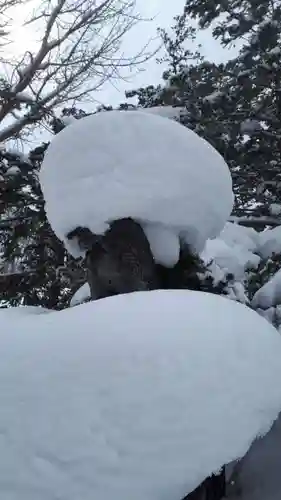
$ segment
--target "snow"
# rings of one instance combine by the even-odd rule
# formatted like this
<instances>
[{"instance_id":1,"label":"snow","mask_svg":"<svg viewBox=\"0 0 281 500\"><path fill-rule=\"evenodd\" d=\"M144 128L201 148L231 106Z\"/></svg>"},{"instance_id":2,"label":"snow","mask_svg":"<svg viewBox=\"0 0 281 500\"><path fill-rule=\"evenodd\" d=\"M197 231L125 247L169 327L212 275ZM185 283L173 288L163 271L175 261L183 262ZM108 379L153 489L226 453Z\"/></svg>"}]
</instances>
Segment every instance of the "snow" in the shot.
<instances>
[{"instance_id":1,"label":"snow","mask_svg":"<svg viewBox=\"0 0 281 500\"><path fill-rule=\"evenodd\" d=\"M281 215L281 204L277 203L272 203L269 207L269 208L271 215L276 216L277 216Z\"/></svg>"},{"instance_id":2,"label":"snow","mask_svg":"<svg viewBox=\"0 0 281 500\"><path fill-rule=\"evenodd\" d=\"M175 119L179 119L184 111L186 110L183 106L173 107L175 106L170 106L166 105L168 106L156 106L148 108L138 108L139 111L145 111L146 113L150 113L164 118Z\"/></svg>"},{"instance_id":3,"label":"snow","mask_svg":"<svg viewBox=\"0 0 281 500\"><path fill-rule=\"evenodd\" d=\"M276 308L272 307L267 308L269 309L263 309L258 307L254 309L256 310L256 312L261 315L265 318L272 324L274 324L274 322L276 315Z\"/></svg>"},{"instance_id":4,"label":"snow","mask_svg":"<svg viewBox=\"0 0 281 500\"><path fill-rule=\"evenodd\" d=\"M267 258L272 257L273 254L277 254L281 252L281 225L273 229L267 229L259 234L258 247L258 251L263 258Z\"/></svg>"},{"instance_id":5,"label":"snow","mask_svg":"<svg viewBox=\"0 0 281 500\"><path fill-rule=\"evenodd\" d=\"M10 176L13 176L18 175L21 171L19 167L16 166L12 166L7 170L6 174Z\"/></svg>"},{"instance_id":6,"label":"snow","mask_svg":"<svg viewBox=\"0 0 281 500\"><path fill-rule=\"evenodd\" d=\"M216 286L221 281L228 279L227 291L227 297L233 300L237 300L242 303L249 303L246 290L246 284L251 272L258 268L262 258L257 253L259 238L259 233L252 228L242 226L235 223L227 222L224 228L218 237L207 241L205 246L200 256L208 267L208 271L212 277ZM228 274L233 274L233 278L229 281Z\"/></svg>"},{"instance_id":7,"label":"snow","mask_svg":"<svg viewBox=\"0 0 281 500\"><path fill-rule=\"evenodd\" d=\"M204 262L207 263L213 260L220 268L225 269L228 273L232 273L236 279L243 280L246 270L250 268L255 268L259 265L260 257L254 254L241 245L236 244L229 246L221 237L212 240L208 240L201 256Z\"/></svg>"},{"instance_id":8,"label":"snow","mask_svg":"<svg viewBox=\"0 0 281 500\"><path fill-rule=\"evenodd\" d=\"M227 222L219 236L216 238L211 240L207 240L205 247L201 255L201 257L206 264L212 261L221 269L224 270L224 277L228 272L234 275L235 279L244 281L245 271L257 268L261 260L260 256L254 253L258 248L259 234L253 228L244 227L234 223Z\"/></svg>"},{"instance_id":9,"label":"snow","mask_svg":"<svg viewBox=\"0 0 281 500\"><path fill-rule=\"evenodd\" d=\"M268 308L272 306L276 306L277 304L281 304L281 269L274 274L272 278L257 291L254 296L251 304L255 307L260 307L264 309Z\"/></svg>"},{"instance_id":10,"label":"snow","mask_svg":"<svg viewBox=\"0 0 281 500\"><path fill-rule=\"evenodd\" d=\"M233 203L232 183L229 169L220 154L208 143L193 132L175 121L164 118L144 111L112 111L96 114L80 119L68 126L55 136L46 153L40 173L40 179L46 203L47 216L56 235L64 242L67 249L77 258L80 254L76 245L66 239L66 234L78 226L87 226L95 233L103 233L111 221L129 216L145 225L150 223L172 228L180 236L182 232L188 239L188 243L198 251L202 250L207 239L218 235L231 212Z\"/></svg>"},{"instance_id":11,"label":"snow","mask_svg":"<svg viewBox=\"0 0 281 500\"><path fill-rule=\"evenodd\" d=\"M261 124L259 120L253 119L247 118L249 119L245 119L240 125L240 131L242 134L246 134L250 135L256 132L261 130L262 128Z\"/></svg>"},{"instance_id":12,"label":"snow","mask_svg":"<svg viewBox=\"0 0 281 500\"><path fill-rule=\"evenodd\" d=\"M67 310L36 316L19 316L18 324L2 318L0 341L1 360L0 369L0 438L1 444L0 467L0 493L5 500L90 500L94 498L102 500L167 500L182 498L205 478L223 465L244 456L254 438L266 433L278 415L281 405L281 388L279 382L281 375L281 336L266 320L247 307L216 295L200 292L163 290L121 295L81 305Z\"/></svg>"},{"instance_id":13,"label":"snow","mask_svg":"<svg viewBox=\"0 0 281 500\"><path fill-rule=\"evenodd\" d=\"M277 27L279 25L277 20L276 22L276 20L267 18L268 19L264 19L260 24L259 22L259 29L263 28L268 25L271 24L273 26Z\"/></svg>"},{"instance_id":14,"label":"snow","mask_svg":"<svg viewBox=\"0 0 281 500\"><path fill-rule=\"evenodd\" d=\"M18 307L14 307L0 308L0 320L1 330L2 328L3 321L8 321L21 319L23 317L37 315L45 313L51 312L51 310L41 307L33 306L22 306Z\"/></svg>"},{"instance_id":15,"label":"snow","mask_svg":"<svg viewBox=\"0 0 281 500\"><path fill-rule=\"evenodd\" d=\"M243 304L248 304L249 302L243 283L236 281L229 288L227 297L231 299L239 302Z\"/></svg>"},{"instance_id":16,"label":"snow","mask_svg":"<svg viewBox=\"0 0 281 500\"><path fill-rule=\"evenodd\" d=\"M199 277L210 276L213 278L214 285L217 285L220 281L224 281L228 272L228 270L222 269L214 260L210 261L208 258L205 262L206 265L208 265L207 272L206 270L204 274L200 273L202 274L199 273ZM201 258L205 256L201 254Z\"/></svg>"},{"instance_id":17,"label":"snow","mask_svg":"<svg viewBox=\"0 0 281 500\"><path fill-rule=\"evenodd\" d=\"M239 245L250 251L254 251L257 249L259 238L259 233L250 227L245 227L235 223L227 222L224 227L220 234L220 238L224 240L229 246Z\"/></svg>"},{"instance_id":18,"label":"snow","mask_svg":"<svg viewBox=\"0 0 281 500\"><path fill-rule=\"evenodd\" d=\"M70 304L71 307L75 306L82 303L89 299L90 299L91 296L89 284L87 282L79 288L76 292L71 299Z\"/></svg>"},{"instance_id":19,"label":"snow","mask_svg":"<svg viewBox=\"0 0 281 500\"><path fill-rule=\"evenodd\" d=\"M66 127L67 126L76 121L76 118L73 116L62 116L60 119L63 123Z\"/></svg>"},{"instance_id":20,"label":"snow","mask_svg":"<svg viewBox=\"0 0 281 500\"><path fill-rule=\"evenodd\" d=\"M251 70L249 69L245 70L238 71L240 72L237 75L238 79L239 78L246 76L249 76L251 74Z\"/></svg>"},{"instance_id":21,"label":"snow","mask_svg":"<svg viewBox=\"0 0 281 500\"><path fill-rule=\"evenodd\" d=\"M203 98L203 102L209 102L211 104L215 103L217 100L224 96L224 93L220 91L215 91L210 94L206 96Z\"/></svg>"},{"instance_id":22,"label":"snow","mask_svg":"<svg viewBox=\"0 0 281 500\"><path fill-rule=\"evenodd\" d=\"M280 55L281 49L281 47L279 46L275 46L275 47L270 50L269 50L268 54L271 55Z\"/></svg>"},{"instance_id":23,"label":"snow","mask_svg":"<svg viewBox=\"0 0 281 500\"><path fill-rule=\"evenodd\" d=\"M151 224L144 224L143 228L149 243L153 255L156 263L162 264L167 267L173 267L177 263L179 259L180 247L180 241L177 232L169 228L159 224Z\"/></svg>"},{"instance_id":24,"label":"snow","mask_svg":"<svg viewBox=\"0 0 281 500\"><path fill-rule=\"evenodd\" d=\"M18 157L22 162L26 163L30 163L29 156L29 155L20 151L16 148L14 148L8 147L10 148L1 147L2 150L8 154L14 156Z\"/></svg>"},{"instance_id":25,"label":"snow","mask_svg":"<svg viewBox=\"0 0 281 500\"><path fill-rule=\"evenodd\" d=\"M16 95L16 99L17 99L24 102L30 103L35 102L34 95L26 91L21 91L23 92L17 92Z\"/></svg>"}]
</instances>

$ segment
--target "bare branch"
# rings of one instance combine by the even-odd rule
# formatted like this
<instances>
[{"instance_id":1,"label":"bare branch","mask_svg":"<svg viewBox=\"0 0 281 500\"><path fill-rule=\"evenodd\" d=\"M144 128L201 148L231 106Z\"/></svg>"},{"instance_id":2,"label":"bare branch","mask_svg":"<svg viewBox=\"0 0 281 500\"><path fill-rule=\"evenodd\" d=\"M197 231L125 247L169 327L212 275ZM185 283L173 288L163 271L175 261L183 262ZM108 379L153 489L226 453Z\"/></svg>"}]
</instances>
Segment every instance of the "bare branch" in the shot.
<instances>
[{"instance_id":1,"label":"bare branch","mask_svg":"<svg viewBox=\"0 0 281 500\"><path fill-rule=\"evenodd\" d=\"M134 0L44 0L39 9L26 24L38 25L43 35L37 52L26 52L19 61L2 60L10 70L10 75L4 87L0 89L0 142L19 135L25 127L38 122L55 107L88 96L103 85L106 80L120 77L120 69L145 62L150 56L146 47L133 58L125 57L120 50L123 37L140 19L135 12ZM10 117L15 116L20 116L10 123Z\"/></svg>"}]
</instances>

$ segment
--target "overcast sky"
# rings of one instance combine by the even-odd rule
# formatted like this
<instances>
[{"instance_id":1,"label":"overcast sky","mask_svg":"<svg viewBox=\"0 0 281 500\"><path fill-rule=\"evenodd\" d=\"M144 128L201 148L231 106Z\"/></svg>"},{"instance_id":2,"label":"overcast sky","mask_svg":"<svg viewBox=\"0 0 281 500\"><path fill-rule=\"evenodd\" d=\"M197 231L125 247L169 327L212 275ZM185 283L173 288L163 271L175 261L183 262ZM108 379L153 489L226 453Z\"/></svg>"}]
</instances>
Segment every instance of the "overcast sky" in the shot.
<instances>
[{"instance_id":1,"label":"overcast sky","mask_svg":"<svg viewBox=\"0 0 281 500\"><path fill-rule=\"evenodd\" d=\"M133 56L147 44L149 40L154 39L150 44L151 50L155 49L159 44L159 40L156 40L157 32L158 27L169 29L173 22L173 16L182 13L185 2L185 0L136 0L136 4L137 10L143 18L154 18L152 21L140 22L127 34L123 42L123 51L126 57L129 55ZM156 63L155 57L143 65L142 70L135 71L131 74L127 73L127 79L112 83L109 83L100 91L95 94L96 101L101 103L114 106L124 101L124 92L127 90L161 82L161 77L164 67ZM30 10L40 0L31 0L22 8L17 7L13 14L15 28L13 33L15 41L13 48L14 53L22 52L23 48L31 50L34 45L34 33L32 33L31 28L23 30L20 27L24 18L27 18ZM218 61L229 59L231 55L234 51L223 50L217 42L213 40L209 32L205 32L200 35L199 42L203 45L202 52L208 59Z\"/></svg>"},{"instance_id":2,"label":"overcast sky","mask_svg":"<svg viewBox=\"0 0 281 500\"><path fill-rule=\"evenodd\" d=\"M152 38L156 36L156 32L158 27L169 29L173 22L173 16L181 14L185 4L185 0L137 0L137 8L143 17L154 18L152 21L139 23L128 35L124 43L124 50L132 54L146 44ZM104 103L115 105L124 100L124 90L152 84L156 84L160 83L162 73L165 68L155 62L155 58L143 65L144 70L133 76L126 82L119 82L117 90L110 84L101 92L98 95L99 100ZM236 53L235 49L227 50L222 49L219 43L212 39L210 32L203 32L198 39L198 42L202 44L202 53L209 59L215 61L220 61L227 60ZM156 47L158 42L154 41L150 47Z\"/></svg>"}]
</instances>

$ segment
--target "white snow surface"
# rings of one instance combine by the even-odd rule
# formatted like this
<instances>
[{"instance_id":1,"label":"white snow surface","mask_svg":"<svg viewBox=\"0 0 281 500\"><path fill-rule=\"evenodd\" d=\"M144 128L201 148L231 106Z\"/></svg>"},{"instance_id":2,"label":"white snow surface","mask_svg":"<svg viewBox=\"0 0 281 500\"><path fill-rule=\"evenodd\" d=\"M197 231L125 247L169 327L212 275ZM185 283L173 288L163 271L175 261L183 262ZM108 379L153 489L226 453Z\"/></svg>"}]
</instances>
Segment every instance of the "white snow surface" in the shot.
<instances>
[{"instance_id":1,"label":"white snow surface","mask_svg":"<svg viewBox=\"0 0 281 500\"><path fill-rule=\"evenodd\" d=\"M252 228L243 226L235 223L227 222L219 236L222 239L230 246L235 245L239 245L250 251L254 251L257 249L259 238L259 233Z\"/></svg>"},{"instance_id":2,"label":"white snow surface","mask_svg":"<svg viewBox=\"0 0 281 500\"><path fill-rule=\"evenodd\" d=\"M256 268L260 261L260 257L251 252L241 245L235 244L231 246L227 244L222 238L217 238L212 240L208 240L204 249L201 255L201 257L206 264L213 261L222 269L233 274L236 279L243 280L246 270L250 268Z\"/></svg>"},{"instance_id":3,"label":"white snow surface","mask_svg":"<svg viewBox=\"0 0 281 500\"><path fill-rule=\"evenodd\" d=\"M179 235L183 232L187 235L190 245L198 251L202 250L207 239L217 236L222 229L232 209L233 202L232 183L229 169L220 154L208 143L193 132L175 121L162 117L144 111L114 111L99 113L80 119L68 126L55 136L46 153L40 174L40 180L46 202L47 216L54 231L73 255L77 258L81 254L76 245L67 241L66 234L78 226L87 226L95 233L104 233L110 221L129 216L143 224L153 223L172 228Z\"/></svg>"},{"instance_id":4,"label":"white snow surface","mask_svg":"<svg viewBox=\"0 0 281 500\"><path fill-rule=\"evenodd\" d=\"M20 172L21 174L21 172L20 168L14 165L15 166L11 166L7 171L6 174L10 176L18 175Z\"/></svg>"},{"instance_id":5,"label":"white snow surface","mask_svg":"<svg viewBox=\"0 0 281 500\"><path fill-rule=\"evenodd\" d=\"M275 273L270 280L261 287L255 294L252 300L252 305L255 307L260 307L264 309L281 304L281 269Z\"/></svg>"},{"instance_id":6,"label":"white snow surface","mask_svg":"<svg viewBox=\"0 0 281 500\"><path fill-rule=\"evenodd\" d=\"M90 287L87 281L86 283L81 286L75 293L71 299L70 304L71 307L75 306L82 303L91 297L90 288Z\"/></svg>"},{"instance_id":7,"label":"white snow surface","mask_svg":"<svg viewBox=\"0 0 281 500\"><path fill-rule=\"evenodd\" d=\"M5 321L10 321L14 319L17 320L22 318L23 317L27 316L29 317L34 315L36 316L45 313L52 312L49 309L37 306L21 306L17 307L7 307L0 308L0 324L2 329L2 322Z\"/></svg>"},{"instance_id":8,"label":"white snow surface","mask_svg":"<svg viewBox=\"0 0 281 500\"><path fill-rule=\"evenodd\" d=\"M215 91L210 94L206 96L203 98L203 102L209 102L211 104L215 103L216 101L225 95L223 92L219 91Z\"/></svg>"},{"instance_id":9,"label":"white snow surface","mask_svg":"<svg viewBox=\"0 0 281 500\"><path fill-rule=\"evenodd\" d=\"M277 203L272 203L269 207L269 208L271 215L276 216L277 216L281 215L281 204Z\"/></svg>"},{"instance_id":10,"label":"white snow surface","mask_svg":"<svg viewBox=\"0 0 281 500\"><path fill-rule=\"evenodd\" d=\"M185 111L185 108L181 106L174 107L169 105L165 106L161 105L162 106L155 106L148 108L138 108L138 110L157 115L164 118L175 119L179 119L184 111Z\"/></svg>"},{"instance_id":11,"label":"white snow surface","mask_svg":"<svg viewBox=\"0 0 281 500\"><path fill-rule=\"evenodd\" d=\"M70 115L71 116L62 116L60 119L63 123L65 126L69 126L69 125L77 120L74 116Z\"/></svg>"},{"instance_id":12,"label":"white snow surface","mask_svg":"<svg viewBox=\"0 0 281 500\"><path fill-rule=\"evenodd\" d=\"M273 254L277 254L281 253L281 226L278 226L273 229L268 229L260 233L259 234L258 247L258 251L263 258L270 258Z\"/></svg>"},{"instance_id":13,"label":"white snow surface","mask_svg":"<svg viewBox=\"0 0 281 500\"><path fill-rule=\"evenodd\" d=\"M0 367L0 494L4 500L113 500L162 500L181 499L205 478L224 464L243 456L256 436L265 435L281 409L281 386L277 382L281 376L281 336L266 320L247 307L219 296L200 292L163 290L122 295L85 304L67 310L31 317L21 316L17 324L0 315L1 328L0 341L1 362Z\"/></svg>"},{"instance_id":14,"label":"white snow surface","mask_svg":"<svg viewBox=\"0 0 281 500\"><path fill-rule=\"evenodd\" d=\"M243 134L251 135L258 131L260 131L262 128L260 121L255 119L250 118L246 118L240 125L240 132Z\"/></svg>"},{"instance_id":15,"label":"white snow surface","mask_svg":"<svg viewBox=\"0 0 281 500\"><path fill-rule=\"evenodd\" d=\"M159 263L167 267L173 267L177 263L179 259L180 247L180 241L179 236L176 231L171 228L158 224L148 223L150 224L143 224L143 228L149 243L153 255L156 263Z\"/></svg>"},{"instance_id":16,"label":"white snow surface","mask_svg":"<svg viewBox=\"0 0 281 500\"><path fill-rule=\"evenodd\" d=\"M258 241L259 235L254 229L245 227L234 223L227 222L221 233L217 238L208 240L201 255L202 260L207 264L213 261L218 267L224 271L224 275L231 272L237 280L244 280L246 270L253 268L257 268L261 260L260 256L254 253L258 247Z\"/></svg>"},{"instance_id":17,"label":"white snow surface","mask_svg":"<svg viewBox=\"0 0 281 500\"><path fill-rule=\"evenodd\" d=\"M274 55L279 55L281 52L281 48L280 46L276 46L267 52L269 53L267 54Z\"/></svg>"}]
</instances>

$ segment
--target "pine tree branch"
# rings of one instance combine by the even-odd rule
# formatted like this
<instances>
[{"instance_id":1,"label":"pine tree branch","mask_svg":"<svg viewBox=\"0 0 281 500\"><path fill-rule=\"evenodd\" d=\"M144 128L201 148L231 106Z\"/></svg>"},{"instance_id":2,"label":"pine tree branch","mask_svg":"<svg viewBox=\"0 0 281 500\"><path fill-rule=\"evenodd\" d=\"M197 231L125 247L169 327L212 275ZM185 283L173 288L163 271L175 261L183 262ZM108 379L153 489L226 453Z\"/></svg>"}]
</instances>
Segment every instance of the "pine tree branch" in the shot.
<instances>
[{"instance_id":1,"label":"pine tree branch","mask_svg":"<svg viewBox=\"0 0 281 500\"><path fill-rule=\"evenodd\" d=\"M242 217L236 216L232 216L229 218L229 222L234 222L239 225L241 225L247 227L259 228L259 229L266 226L277 227L281 225L281 218L279 218L267 216L256 217L252 216L246 216Z\"/></svg>"}]
</instances>

